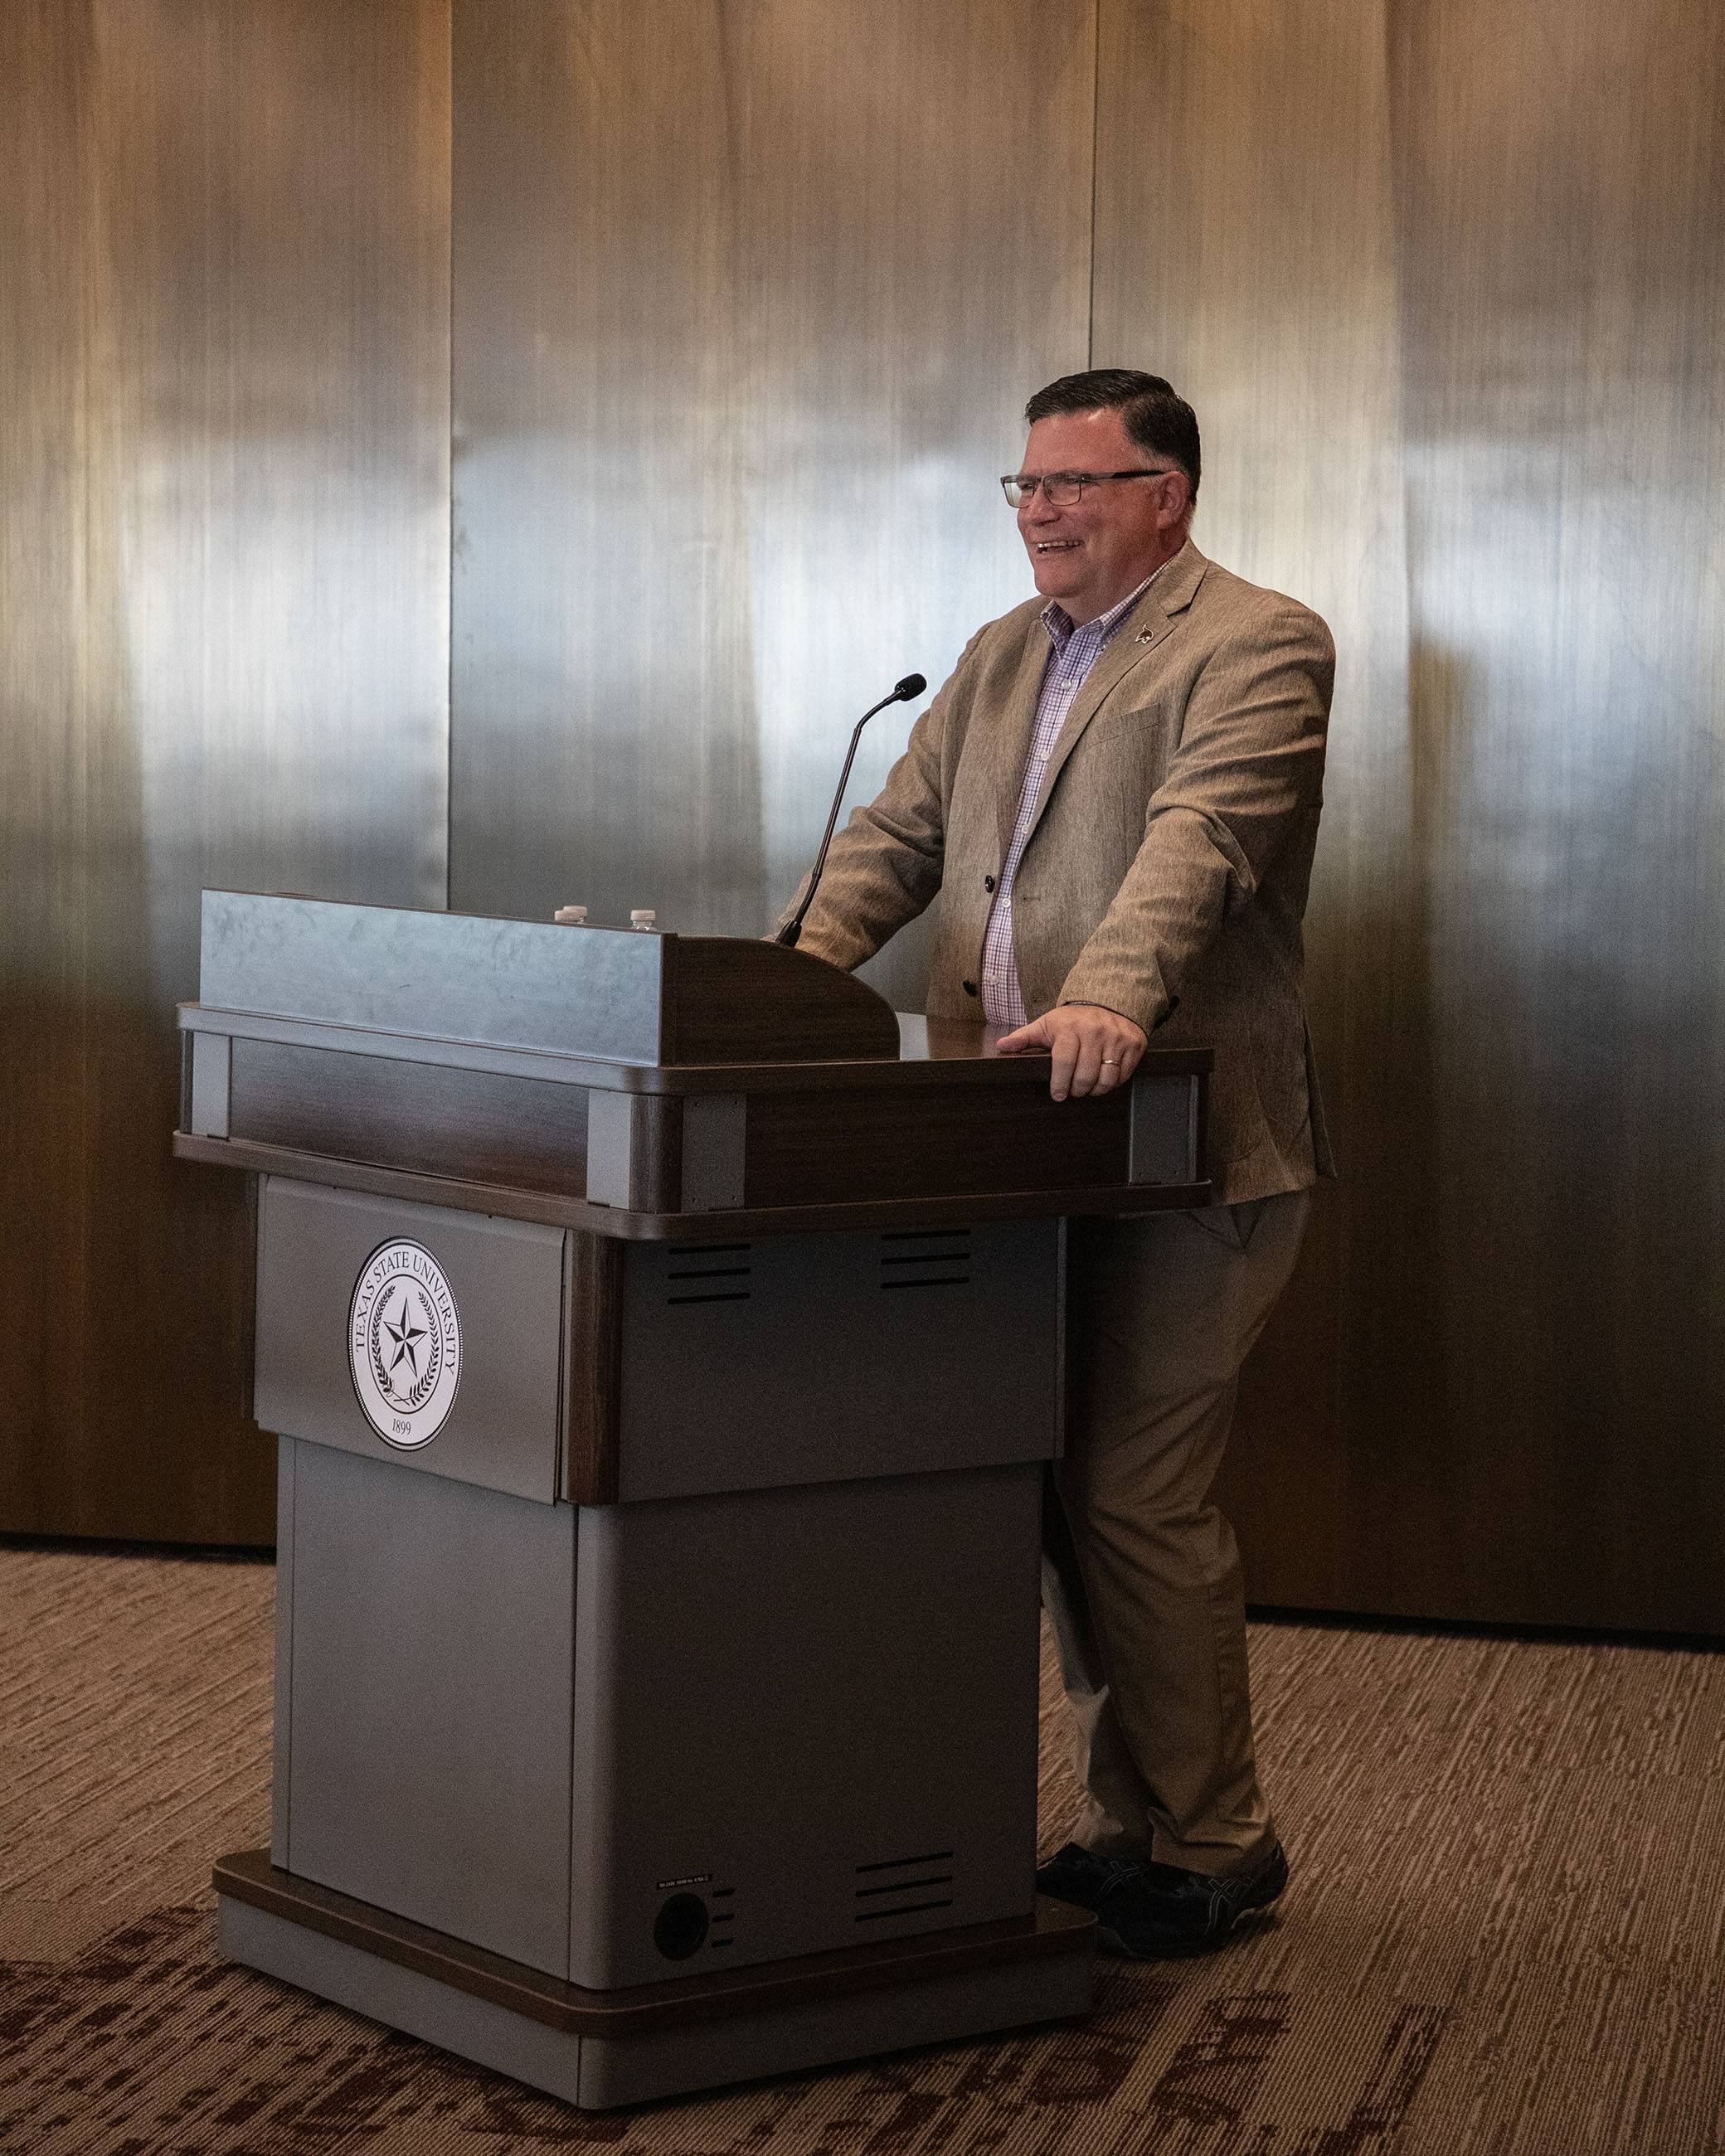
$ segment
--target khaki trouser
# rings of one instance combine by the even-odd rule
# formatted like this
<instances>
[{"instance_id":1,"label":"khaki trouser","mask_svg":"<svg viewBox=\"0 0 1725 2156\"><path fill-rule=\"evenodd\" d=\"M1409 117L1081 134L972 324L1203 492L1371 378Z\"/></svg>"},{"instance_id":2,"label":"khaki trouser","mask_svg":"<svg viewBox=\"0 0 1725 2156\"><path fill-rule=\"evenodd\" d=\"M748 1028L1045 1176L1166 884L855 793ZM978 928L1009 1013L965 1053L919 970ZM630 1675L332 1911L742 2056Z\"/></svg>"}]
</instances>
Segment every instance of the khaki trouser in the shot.
<instances>
[{"instance_id":1,"label":"khaki trouser","mask_svg":"<svg viewBox=\"0 0 1725 2156\"><path fill-rule=\"evenodd\" d=\"M1208 1498L1232 1422L1240 1367L1291 1276L1310 1207L1309 1190L1233 1206L1071 1225L1068 1332L1071 1389L1065 1456L1053 1467L1045 1511L1043 1596L1059 1641L1065 1684L1077 1722L1076 1769L1086 1800L1072 1838L1104 1854L1136 1855L1215 1875L1248 1866L1275 1838L1270 1811L1257 1782L1253 1750L1241 1572L1233 1531Z\"/></svg>"}]
</instances>

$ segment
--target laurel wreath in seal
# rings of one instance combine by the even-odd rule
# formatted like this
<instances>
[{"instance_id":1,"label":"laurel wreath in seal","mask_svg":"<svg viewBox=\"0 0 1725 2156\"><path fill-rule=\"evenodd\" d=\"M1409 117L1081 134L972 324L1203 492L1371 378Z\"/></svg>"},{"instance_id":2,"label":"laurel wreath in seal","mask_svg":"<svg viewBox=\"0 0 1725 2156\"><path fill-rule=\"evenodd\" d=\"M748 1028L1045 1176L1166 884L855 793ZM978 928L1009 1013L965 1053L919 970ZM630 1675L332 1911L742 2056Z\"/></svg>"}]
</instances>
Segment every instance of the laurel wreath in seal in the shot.
<instances>
[{"instance_id":1,"label":"laurel wreath in seal","mask_svg":"<svg viewBox=\"0 0 1725 2156\"><path fill-rule=\"evenodd\" d=\"M417 1292L421 1314L427 1322L428 1358L425 1369L410 1391L400 1391L382 1358L382 1337L388 1293L392 1282L386 1281L379 1288L367 1327L368 1352L373 1375L382 1397L410 1413L418 1410L433 1394L443 1367L444 1352L441 1325L428 1296L415 1283L398 1276L403 1289L403 1312L408 1308L409 1294Z\"/></svg>"}]
</instances>

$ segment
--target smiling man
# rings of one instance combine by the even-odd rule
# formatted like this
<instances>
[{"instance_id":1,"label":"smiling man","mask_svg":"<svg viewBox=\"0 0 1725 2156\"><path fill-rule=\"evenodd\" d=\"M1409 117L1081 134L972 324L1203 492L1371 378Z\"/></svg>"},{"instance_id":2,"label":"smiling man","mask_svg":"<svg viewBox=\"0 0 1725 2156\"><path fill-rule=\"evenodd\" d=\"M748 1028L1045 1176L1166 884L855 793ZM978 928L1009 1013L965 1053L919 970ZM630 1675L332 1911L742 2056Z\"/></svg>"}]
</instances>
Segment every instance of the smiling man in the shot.
<instances>
[{"instance_id":1,"label":"smiling man","mask_svg":"<svg viewBox=\"0 0 1725 2156\"><path fill-rule=\"evenodd\" d=\"M1045 1510L1044 1589L1076 1721L1083 1807L1070 1842L1037 1877L1042 1892L1096 1910L1108 1945L1144 1959L1206 1951L1282 1891L1288 1870L1254 1763L1241 1573L1232 1530L1209 1499L1231 1423L1240 1367L1292 1271L1316 1179L1332 1172L1304 1023L1301 926L1318 822L1334 650L1317 616L1208 562L1189 537L1201 470L1196 416L1159 376L1109 368L1061 378L1031 398L1022 465L1004 480L1040 596L978 631L911 735L882 793L836 839L801 947L852 968L938 896L928 1011L999 1026L1005 1051L1049 1050L1055 1099L1102 1094L1127 1081L1148 1040L1214 1050L1207 1148L1215 1203L1199 1211L1072 1224L1068 1332L1073 1414Z\"/></svg>"}]
</instances>

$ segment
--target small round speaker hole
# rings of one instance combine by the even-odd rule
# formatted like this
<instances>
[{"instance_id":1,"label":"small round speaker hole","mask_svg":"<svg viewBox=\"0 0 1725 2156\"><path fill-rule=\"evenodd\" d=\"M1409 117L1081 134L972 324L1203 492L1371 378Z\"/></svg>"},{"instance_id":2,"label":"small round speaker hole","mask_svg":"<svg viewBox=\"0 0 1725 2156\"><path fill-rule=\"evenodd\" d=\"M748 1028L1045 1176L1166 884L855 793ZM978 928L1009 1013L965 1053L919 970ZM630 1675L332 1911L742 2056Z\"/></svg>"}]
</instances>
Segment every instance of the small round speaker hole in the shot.
<instances>
[{"instance_id":1,"label":"small round speaker hole","mask_svg":"<svg viewBox=\"0 0 1725 2156\"><path fill-rule=\"evenodd\" d=\"M654 1927L654 1942L662 1955L675 1961L687 1958L699 1950L709 1933L709 1912L702 1898L691 1893L678 1892L667 1899L658 1913Z\"/></svg>"}]
</instances>

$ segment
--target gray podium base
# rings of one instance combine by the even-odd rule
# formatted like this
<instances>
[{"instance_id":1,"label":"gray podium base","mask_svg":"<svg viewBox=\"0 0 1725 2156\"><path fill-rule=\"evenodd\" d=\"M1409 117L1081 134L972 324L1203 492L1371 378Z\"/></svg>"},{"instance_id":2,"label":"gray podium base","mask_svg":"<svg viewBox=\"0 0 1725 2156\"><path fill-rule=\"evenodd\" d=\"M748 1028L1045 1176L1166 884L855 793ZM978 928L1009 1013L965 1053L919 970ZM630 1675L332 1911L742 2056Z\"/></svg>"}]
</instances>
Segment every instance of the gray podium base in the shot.
<instances>
[{"instance_id":1,"label":"gray podium base","mask_svg":"<svg viewBox=\"0 0 1725 2156\"><path fill-rule=\"evenodd\" d=\"M1092 2001L1094 1919L1085 1912L1040 1899L1030 1918L732 1973L614 1993L584 1992L294 1878L257 1853L227 1859L217 1869L222 1954L588 2109L604 2109L1088 2013Z\"/></svg>"}]
</instances>

